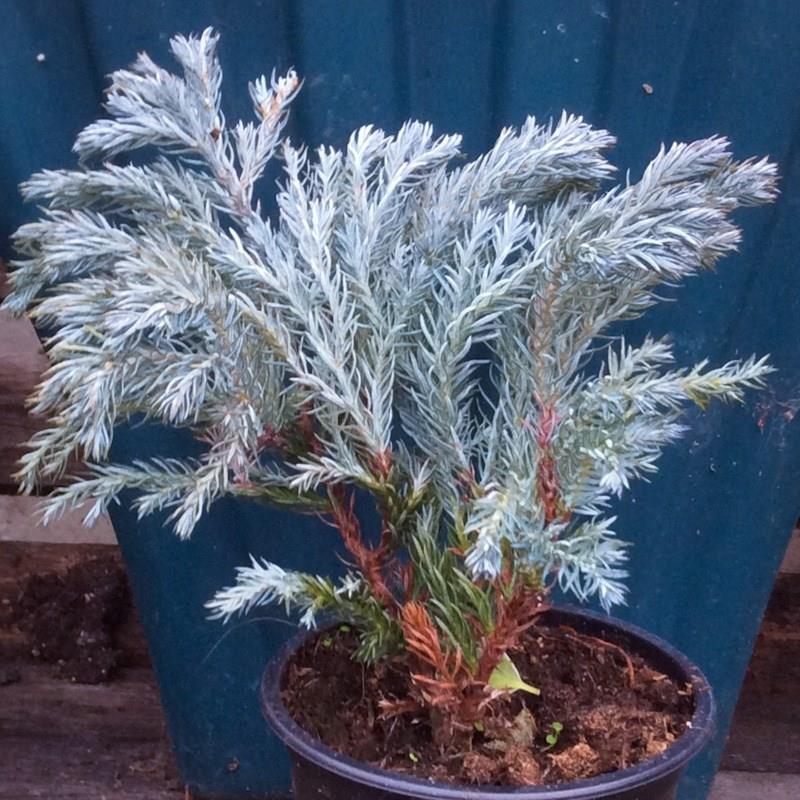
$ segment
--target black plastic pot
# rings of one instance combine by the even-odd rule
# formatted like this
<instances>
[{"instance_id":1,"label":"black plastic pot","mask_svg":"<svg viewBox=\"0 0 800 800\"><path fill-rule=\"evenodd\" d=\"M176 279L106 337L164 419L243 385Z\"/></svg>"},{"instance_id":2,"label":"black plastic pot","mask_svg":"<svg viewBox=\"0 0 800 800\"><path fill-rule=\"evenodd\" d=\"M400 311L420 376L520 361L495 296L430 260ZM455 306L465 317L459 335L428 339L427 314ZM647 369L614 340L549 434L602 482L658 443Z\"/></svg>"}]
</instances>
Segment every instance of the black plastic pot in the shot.
<instances>
[{"instance_id":1,"label":"black plastic pot","mask_svg":"<svg viewBox=\"0 0 800 800\"><path fill-rule=\"evenodd\" d=\"M263 711L272 728L292 754L293 800L407 800L411 799L444 800L494 800L501 797L525 800L673 800L678 781L689 760L703 748L714 731L715 706L710 686L701 671L684 656L664 641L628 623L573 607L564 606L547 612L542 622L548 625L568 625L581 632L617 643L642 656L656 669L679 681L691 684L694 693L695 707L690 728L661 755L624 770L566 784L520 788L477 787L433 782L371 767L336 753L301 729L288 714L281 701L280 691L288 660L311 634L305 632L292 639L267 667L262 683L261 698Z\"/></svg>"}]
</instances>

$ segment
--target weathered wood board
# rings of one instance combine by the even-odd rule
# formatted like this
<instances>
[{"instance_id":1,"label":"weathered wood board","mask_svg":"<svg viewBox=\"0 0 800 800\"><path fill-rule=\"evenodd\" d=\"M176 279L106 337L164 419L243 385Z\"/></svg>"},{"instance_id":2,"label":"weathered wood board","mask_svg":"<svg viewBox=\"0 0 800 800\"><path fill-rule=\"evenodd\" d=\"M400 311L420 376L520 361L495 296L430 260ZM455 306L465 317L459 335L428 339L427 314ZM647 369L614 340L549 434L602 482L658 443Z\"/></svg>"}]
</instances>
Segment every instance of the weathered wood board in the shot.
<instances>
[{"instance_id":1,"label":"weathered wood board","mask_svg":"<svg viewBox=\"0 0 800 800\"><path fill-rule=\"evenodd\" d=\"M84 527L83 520L86 509L78 509L67 513L46 525L40 523L40 498L36 497L13 495L0 495L0 542L27 542L112 545L117 543L108 515L103 514L92 527Z\"/></svg>"},{"instance_id":2,"label":"weathered wood board","mask_svg":"<svg viewBox=\"0 0 800 800\"><path fill-rule=\"evenodd\" d=\"M16 463L22 453L21 446L42 426L42 422L29 414L25 402L38 383L47 366L48 362L34 328L26 318L14 318L5 311L0 311L0 487L13 487L15 482L12 476L17 469Z\"/></svg>"},{"instance_id":3,"label":"weathered wood board","mask_svg":"<svg viewBox=\"0 0 800 800\"><path fill-rule=\"evenodd\" d=\"M48 361L34 327L27 318L14 318L8 312L0 311L0 493L10 495L17 491L14 477L25 442L43 426L42 421L29 413L25 402L37 385L48 366ZM80 511L70 513L46 527L38 525L36 498L15 496L0 496L0 541L32 541L113 544L116 540L108 516L104 514L90 530L82 525ZM7 283L4 263L0 259L0 299L7 295Z\"/></svg>"},{"instance_id":4,"label":"weathered wood board","mask_svg":"<svg viewBox=\"0 0 800 800\"><path fill-rule=\"evenodd\" d=\"M107 686L85 686L52 679L50 666L21 665L19 682L0 687L0 800L23 800L29 798L49 798L91 800L113 797L117 800L179 800L184 796L172 767L163 713L152 671L144 668L126 670L117 680Z\"/></svg>"}]
</instances>

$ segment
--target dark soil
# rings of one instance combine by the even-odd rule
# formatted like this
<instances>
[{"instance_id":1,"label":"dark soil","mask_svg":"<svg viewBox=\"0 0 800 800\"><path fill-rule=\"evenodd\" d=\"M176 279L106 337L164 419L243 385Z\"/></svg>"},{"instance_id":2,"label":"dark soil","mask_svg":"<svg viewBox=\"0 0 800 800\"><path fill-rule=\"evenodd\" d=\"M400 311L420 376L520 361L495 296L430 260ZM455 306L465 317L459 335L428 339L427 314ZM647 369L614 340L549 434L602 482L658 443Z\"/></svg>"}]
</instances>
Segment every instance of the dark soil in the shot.
<instances>
[{"instance_id":1,"label":"dark soil","mask_svg":"<svg viewBox=\"0 0 800 800\"><path fill-rule=\"evenodd\" d=\"M80 683L95 684L107 681L121 656L114 639L114 631L127 617L131 604L126 576L115 558L97 558L78 563L63 574L51 573L30 576L16 605L16 623L28 636L31 654L37 659L57 665L57 676Z\"/></svg>"},{"instance_id":2,"label":"dark soil","mask_svg":"<svg viewBox=\"0 0 800 800\"><path fill-rule=\"evenodd\" d=\"M401 660L367 667L352 660L357 638L348 629L320 634L299 651L290 665L282 697L290 714L301 727L342 754L378 767L451 783L491 785L530 785L565 782L626 768L663 752L686 728L693 710L692 691L649 667L641 658L567 628L533 627L520 651L511 655L523 679L542 689L539 697L516 692L501 710L511 734L501 742L476 731L469 745L441 752L432 740L430 723L424 710L382 720L379 701L408 697L409 670ZM554 721L563 726L554 747L545 741Z\"/></svg>"}]
</instances>

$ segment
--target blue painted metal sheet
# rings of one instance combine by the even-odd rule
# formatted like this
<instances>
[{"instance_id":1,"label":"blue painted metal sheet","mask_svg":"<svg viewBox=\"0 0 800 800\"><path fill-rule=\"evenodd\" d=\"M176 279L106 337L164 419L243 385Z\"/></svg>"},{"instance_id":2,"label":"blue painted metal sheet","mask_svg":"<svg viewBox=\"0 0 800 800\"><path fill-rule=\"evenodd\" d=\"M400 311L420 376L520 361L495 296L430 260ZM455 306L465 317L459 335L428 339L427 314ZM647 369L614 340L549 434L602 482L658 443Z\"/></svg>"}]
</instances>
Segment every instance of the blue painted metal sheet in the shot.
<instances>
[{"instance_id":1,"label":"blue painted metal sheet","mask_svg":"<svg viewBox=\"0 0 800 800\"><path fill-rule=\"evenodd\" d=\"M94 0L5 0L0 6L0 233L2 240L33 211L22 209L14 187L34 169L71 165L70 146L79 129L97 116L105 75L144 48L158 60L167 60L167 37L213 25L221 31L229 119L250 113L245 82L264 71L294 65L307 80L290 125L294 140L342 144L351 129L366 122L394 129L408 116L431 120L440 131L462 131L471 154L487 148L503 124L520 123L529 112L545 118L567 108L620 136L614 161L636 175L661 142L727 133L740 156L768 153L781 163L783 197L775 207L742 214L746 237L740 254L680 291L681 304L667 304L627 329L632 340L648 331L672 333L681 357L719 360L768 351L779 370L768 391L746 408L718 408L694 415L687 447L669 452L654 483L639 486L621 511L620 529L635 543L631 603L624 615L668 638L703 665L716 689L721 707L720 733L712 750L693 767L684 783L682 800L700 800L710 783L771 582L800 504L798 487L800 379L800 287L795 263L800 249L800 133L800 6L793 0L559 0L478 2L400 1L141 0L135 3ZM155 519L138 524L123 507L113 514L149 639L182 775L196 790L221 797L251 797L286 784L285 759L257 713L256 690L264 661L290 629L273 618L244 622L225 630L204 621L203 603L250 551L313 570L331 567L329 529L243 503L221 502L190 541L179 543ZM116 453L122 458L190 447L177 433L150 428L122 431Z\"/></svg>"}]
</instances>

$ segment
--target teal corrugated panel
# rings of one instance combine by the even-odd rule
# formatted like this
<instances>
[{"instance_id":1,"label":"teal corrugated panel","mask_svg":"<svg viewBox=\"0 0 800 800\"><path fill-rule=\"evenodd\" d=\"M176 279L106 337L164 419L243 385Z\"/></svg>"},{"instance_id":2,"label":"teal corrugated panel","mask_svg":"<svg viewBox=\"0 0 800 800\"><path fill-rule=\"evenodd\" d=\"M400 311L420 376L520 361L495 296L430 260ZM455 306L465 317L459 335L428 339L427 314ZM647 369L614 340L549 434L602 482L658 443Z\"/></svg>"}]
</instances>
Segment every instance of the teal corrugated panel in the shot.
<instances>
[{"instance_id":1,"label":"teal corrugated panel","mask_svg":"<svg viewBox=\"0 0 800 800\"><path fill-rule=\"evenodd\" d=\"M662 142L726 133L740 156L768 153L781 164L782 197L775 207L742 214L746 237L740 254L679 291L681 304L667 304L625 330L631 340L649 331L672 334L681 357L722 360L753 352L770 352L778 370L768 391L744 408L718 408L693 415L686 447L669 452L653 484L640 484L620 512L620 529L635 543L631 603L624 615L665 636L699 662L713 682L720 702L722 725L714 747L693 766L684 783L682 800L701 800L709 786L773 577L800 505L800 432L792 417L800 404L800 284L796 263L800 245L800 6L792 0L557 0L485 2L326 0L140 0L134 3L68 0L5 0L0 6L0 236L4 240L32 211L21 208L15 185L37 168L71 165L70 146L77 132L97 115L106 73L129 62L138 49L166 61L168 36L213 25L221 31L229 118L250 113L245 82L264 71L295 65L307 81L290 125L294 140L342 144L351 129L367 122L394 129L407 117L431 120L441 131L461 130L471 154L488 146L504 124L519 124L528 113L543 117L574 110L619 135L616 162L636 175ZM244 503L222 502L204 521L190 542L178 542L154 518L138 524L124 507L113 513L153 655L181 771L192 788L219 797L254 797L287 784L286 759L259 716L256 693L264 662L291 629L273 616L239 622L225 629L205 622L202 604L251 552L314 570L333 566L328 528ZM120 458L191 448L180 434L139 426L121 433L116 452Z\"/></svg>"}]
</instances>

